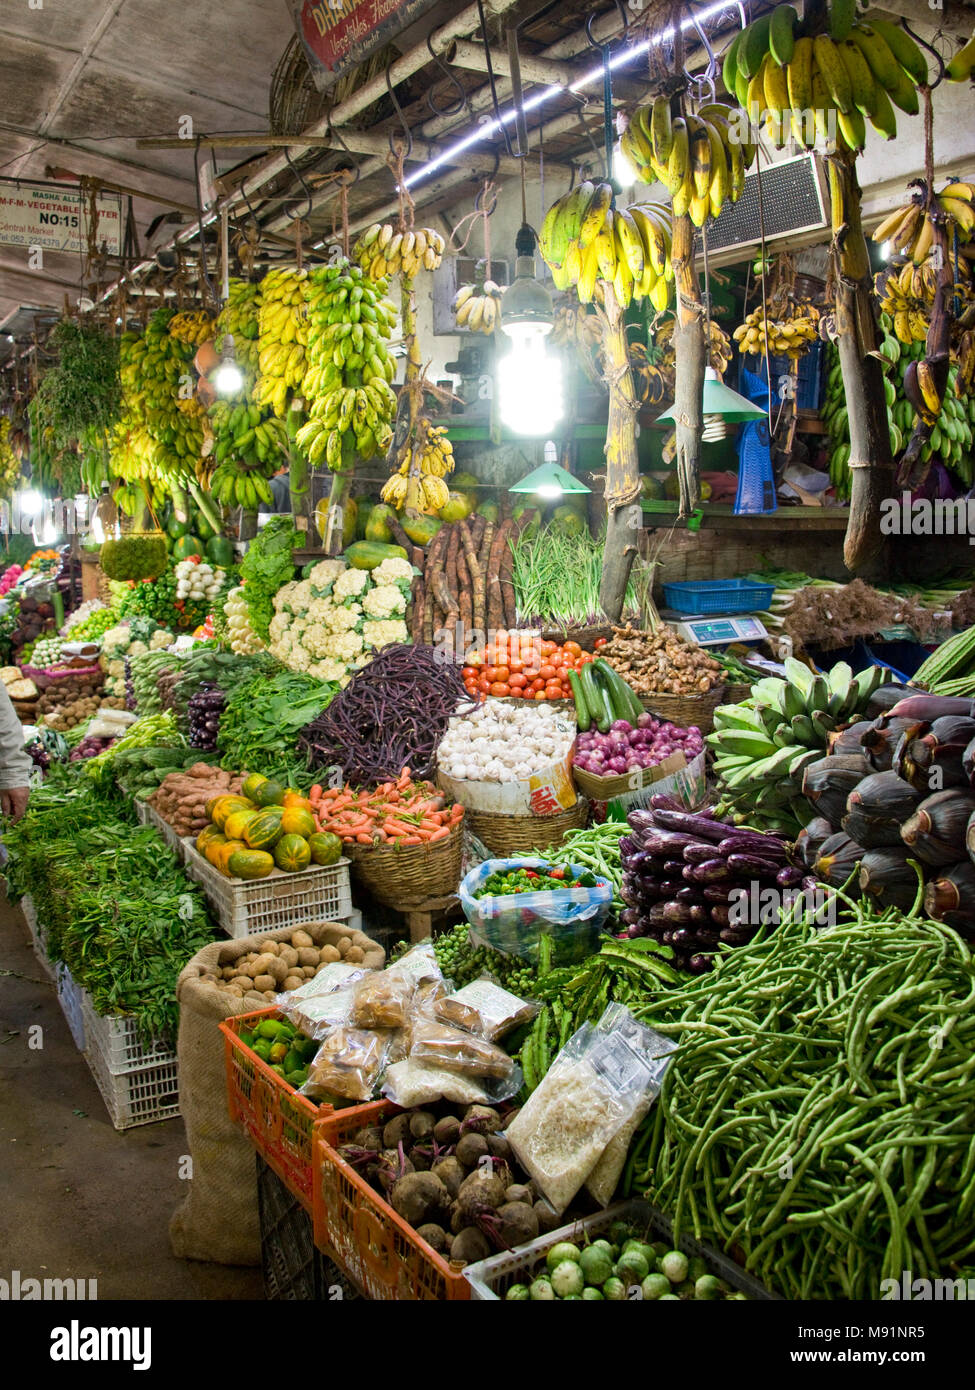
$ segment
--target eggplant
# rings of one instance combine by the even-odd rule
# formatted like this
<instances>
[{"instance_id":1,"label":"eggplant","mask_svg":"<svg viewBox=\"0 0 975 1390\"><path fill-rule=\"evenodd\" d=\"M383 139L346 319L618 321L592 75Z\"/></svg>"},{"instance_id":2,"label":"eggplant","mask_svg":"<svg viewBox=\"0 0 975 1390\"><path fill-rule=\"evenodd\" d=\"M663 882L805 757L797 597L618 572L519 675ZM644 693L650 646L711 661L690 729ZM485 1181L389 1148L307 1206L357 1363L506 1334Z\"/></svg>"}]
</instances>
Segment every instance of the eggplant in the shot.
<instances>
[{"instance_id":1,"label":"eggplant","mask_svg":"<svg viewBox=\"0 0 975 1390\"><path fill-rule=\"evenodd\" d=\"M706 924L710 921L709 909L704 905L699 903L697 904L690 904L689 909L692 922L700 927Z\"/></svg>"},{"instance_id":2,"label":"eggplant","mask_svg":"<svg viewBox=\"0 0 975 1390\"><path fill-rule=\"evenodd\" d=\"M735 826L690 812L660 809L654 812L655 819L660 827L673 832L690 835L716 843L735 830Z\"/></svg>"},{"instance_id":3,"label":"eggplant","mask_svg":"<svg viewBox=\"0 0 975 1390\"><path fill-rule=\"evenodd\" d=\"M955 788L950 790L940 791L922 801L914 814L901 826L901 840L914 856L929 865L940 867L958 863L966 852L966 834L969 821L975 811L975 795Z\"/></svg>"},{"instance_id":4,"label":"eggplant","mask_svg":"<svg viewBox=\"0 0 975 1390\"><path fill-rule=\"evenodd\" d=\"M637 924L640 917L640 913L638 909L634 907L628 907L620 913L620 920L622 924L628 926Z\"/></svg>"},{"instance_id":5,"label":"eggplant","mask_svg":"<svg viewBox=\"0 0 975 1390\"><path fill-rule=\"evenodd\" d=\"M830 736L829 747L829 755L834 756L850 755L857 756L862 754L861 736L872 727L871 721L863 720L857 722Z\"/></svg>"},{"instance_id":6,"label":"eggplant","mask_svg":"<svg viewBox=\"0 0 975 1390\"><path fill-rule=\"evenodd\" d=\"M812 867L817 878L835 887L842 887L851 876L866 852L862 846L854 841L845 833L839 832L832 836L822 845L819 856ZM850 886L850 896L857 897L859 890L855 881Z\"/></svg>"},{"instance_id":7,"label":"eggplant","mask_svg":"<svg viewBox=\"0 0 975 1390\"><path fill-rule=\"evenodd\" d=\"M826 757L806 766L803 772L801 788L802 795L813 808L817 818L820 817L837 826L845 811L848 796L871 771L867 758L861 755L842 755L835 757Z\"/></svg>"},{"instance_id":8,"label":"eggplant","mask_svg":"<svg viewBox=\"0 0 975 1390\"><path fill-rule=\"evenodd\" d=\"M728 895L730 885L726 883L719 884L704 884L699 890L706 902L718 905L727 905Z\"/></svg>"},{"instance_id":9,"label":"eggplant","mask_svg":"<svg viewBox=\"0 0 975 1390\"><path fill-rule=\"evenodd\" d=\"M662 916L670 926L688 926L692 921L690 905L676 900L670 900L662 905Z\"/></svg>"},{"instance_id":10,"label":"eggplant","mask_svg":"<svg viewBox=\"0 0 975 1390\"><path fill-rule=\"evenodd\" d=\"M720 905L716 904L711 906L710 911L710 920L720 928L727 928L730 924L730 907L727 903Z\"/></svg>"},{"instance_id":11,"label":"eggplant","mask_svg":"<svg viewBox=\"0 0 975 1390\"><path fill-rule=\"evenodd\" d=\"M640 846L653 855L680 857L686 846L699 843L701 837L675 833L667 829L650 828L639 832Z\"/></svg>"},{"instance_id":12,"label":"eggplant","mask_svg":"<svg viewBox=\"0 0 975 1390\"><path fill-rule=\"evenodd\" d=\"M927 915L955 929L968 938L975 934L975 867L965 860L955 865L927 883L924 896L924 907Z\"/></svg>"},{"instance_id":13,"label":"eggplant","mask_svg":"<svg viewBox=\"0 0 975 1390\"><path fill-rule=\"evenodd\" d=\"M672 797L662 793L656 793L651 796L649 804L651 809L655 811L663 810L679 812L684 810L682 803Z\"/></svg>"},{"instance_id":14,"label":"eggplant","mask_svg":"<svg viewBox=\"0 0 975 1390\"><path fill-rule=\"evenodd\" d=\"M682 857L679 859L670 859L664 862L663 867L664 874L668 877L681 877L685 861Z\"/></svg>"},{"instance_id":15,"label":"eggplant","mask_svg":"<svg viewBox=\"0 0 975 1390\"><path fill-rule=\"evenodd\" d=\"M907 850L888 847L867 849L860 866L859 885L862 893L874 899L881 908L896 907L905 911L909 910L916 900L919 884L918 874L908 861L911 857Z\"/></svg>"},{"instance_id":16,"label":"eggplant","mask_svg":"<svg viewBox=\"0 0 975 1390\"><path fill-rule=\"evenodd\" d=\"M803 871L790 865L780 870L776 876L776 883L782 887L796 887L801 883L804 876Z\"/></svg>"},{"instance_id":17,"label":"eggplant","mask_svg":"<svg viewBox=\"0 0 975 1390\"><path fill-rule=\"evenodd\" d=\"M713 961L709 956L699 953L691 956L687 963L687 967L690 972L694 974L700 974L707 973L713 969Z\"/></svg>"},{"instance_id":18,"label":"eggplant","mask_svg":"<svg viewBox=\"0 0 975 1390\"><path fill-rule=\"evenodd\" d=\"M726 927L721 930L720 938L723 943L734 946L746 945L753 938L756 929L752 928Z\"/></svg>"},{"instance_id":19,"label":"eggplant","mask_svg":"<svg viewBox=\"0 0 975 1390\"><path fill-rule=\"evenodd\" d=\"M698 904L703 902L703 890L699 885L685 884L679 888L674 896L676 901L684 902L690 904Z\"/></svg>"},{"instance_id":20,"label":"eggplant","mask_svg":"<svg viewBox=\"0 0 975 1390\"><path fill-rule=\"evenodd\" d=\"M625 871L636 872L640 870L651 858L645 851L639 849L622 856L623 867Z\"/></svg>"},{"instance_id":21,"label":"eggplant","mask_svg":"<svg viewBox=\"0 0 975 1390\"><path fill-rule=\"evenodd\" d=\"M683 852L683 859L686 863L695 864L703 863L715 857L715 846L709 843L687 846ZM719 845L719 852L724 852Z\"/></svg>"},{"instance_id":22,"label":"eggplant","mask_svg":"<svg viewBox=\"0 0 975 1390\"><path fill-rule=\"evenodd\" d=\"M975 786L975 737L964 751L962 758L962 764L965 775L969 785Z\"/></svg>"},{"instance_id":23,"label":"eggplant","mask_svg":"<svg viewBox=\"0 0 975 1390\"><path fill-rule=\"evenodd\" d=\"M736 831L718 843L717 852L724 855L737 854L757 854L762 857L785 860L787 855L785 842L773 836L751 831Z\"/></svg>"},{"instance_id":24,"label":"eggplant","mask_svg":"<svg viewBox=\"0 0 975 1390\"><path fill-rule=\"evenodd\" d=\"M861 782L850 794L847 801L847 812L840 822L842 828L849 836L866 849L901 846L900 827L914 812L922 799L922 794L894 772L873 773Z\"/></svg>"},{"instance_id":25,"label":"eggplant","mask_svg":"<svg viewBox=\"0 0 975 1390\"><path fill-rule=\"evenodd\" d=\"M697 949L698 945L698 937L696 931L689 927L685 926L677 927L672 933L671 938L672 944L679 949Z\"/></svg>"},{"instance_id":26,"label":"eggplant","mask_svg":"<svg viewBox=\"0 0 975 1390\"><path fill-rule=\"evenodd\" d=\"M730 854L727 860L728 867L738 875L743 877L750 876L756 879L775 879L781 865L750 854Z\"/></svg>"},{"instance_id":27,"label":"eggplant","mask_svg":"<svg viewBox=\"0 0 975 1390\"><path fill-rule=\"evenodd\" d=\"M720 931L713 923L706 927L699 927L697 932L698 940L702 947L709 950L713 950L717 948L721 940Z\"/></svg>"},{"instance_id":28,"label":"eggplant","mask_svg":"<svg viewBox=\"0 0 975 1390\"><path fill-rule=\"evenodd\" d=\"M727 860L716 858L699 865L686 865L683 870L683 877L691 883L710 884L734 878L734 873Z\"/></svg>"},{"instance_id":29,"label":"eggplant","mask_svg":"<svg viewBox=\"0 0 975 1390\"><path fill-rule=\"evenodd\" d=\"M623 857L638 851L642 852L642 846L639 840L635 835L621 837L620 842L620 852Z\"/></svg>"},{"instance_id":30,"label":"eggplant","mask_svg":"<svg viewBox=\"0 0 975 1390\"><path fill-rule=\"evenodd\" d=\"M796 840L796 850L807 867L811 867L819 853L822 845L830 836L836 833L835 828L825 817L819 816L810 821L802 830Z\"/></svg>"},{"instance_id":31,"label":"eggplant","mask_svg":"<svg viewBox=\"0 0 975 1390\"><path fill-rule=\"evenodd\" d=\"M658 883L657 887L660 898L669 900L675 898L677 893L684 884L680 878L662 880Z\"/></svg>"}]
</instances>

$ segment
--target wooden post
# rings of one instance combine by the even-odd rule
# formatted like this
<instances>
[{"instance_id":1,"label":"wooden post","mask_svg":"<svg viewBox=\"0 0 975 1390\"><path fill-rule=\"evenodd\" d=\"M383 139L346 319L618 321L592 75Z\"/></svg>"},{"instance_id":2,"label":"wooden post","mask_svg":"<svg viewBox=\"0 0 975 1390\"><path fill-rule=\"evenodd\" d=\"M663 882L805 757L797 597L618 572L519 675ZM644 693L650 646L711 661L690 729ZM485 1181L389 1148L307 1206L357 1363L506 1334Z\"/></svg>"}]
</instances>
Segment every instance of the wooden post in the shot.
<instances>
[{"instance_id":1,"label":"wooden post","mask_svg":"<svg viewBox=\"0 0 975 1390\"><path fill-rule=\"evenodd\" d=\"M873 354L880 344L873 302L868 252L861 222L861 194L852 153L839 150L828 159L832 220L836 339L849 423L851 484L850 512L844 548L844 563L853 574L861 570L879 553L884 541L880 530L881 507L891 488L893 470L882 364Z\"/></svg>"},{"instance_id":2,"label":"wooden post","mask_svg":"<svg viewBox=\"0 0 975 1390\"><path fill-rule=\"evenodd\" d=\"M703 308L694 260L694 227L688 214L673 218L672 259L675 275L676 313L673 339L675 356L675 384L676 464L680 493L679 518L687 517L698 505L700 498L700 456L703 427L703 393L707 353L705 341Z\"/></svg>"},{"instance_id":3,"label":"wooden post","mask_svg":"<svg viewBox=\"0 0 975 1390\"><path fill-rule=\"evenodd\" d=\"M641 490L638 465L636 425L637 406L627 344L623 312L611 283L603 282L604 304L604 335L609 393L607 438L604 450L606 461L605 501L607 512L607 526L599 602L609 620L616 622L621 618L631 566L637 554L642 527Z\"/></svg>"}]
</instances>

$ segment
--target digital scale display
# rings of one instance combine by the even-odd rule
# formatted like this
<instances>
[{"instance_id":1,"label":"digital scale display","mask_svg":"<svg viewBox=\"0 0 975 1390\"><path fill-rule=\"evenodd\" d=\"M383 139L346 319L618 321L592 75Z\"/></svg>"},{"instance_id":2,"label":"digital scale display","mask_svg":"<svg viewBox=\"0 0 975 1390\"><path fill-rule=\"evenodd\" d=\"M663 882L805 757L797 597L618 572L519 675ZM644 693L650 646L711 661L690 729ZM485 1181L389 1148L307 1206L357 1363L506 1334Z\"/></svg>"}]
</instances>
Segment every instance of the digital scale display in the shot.
<instances>
[{"instance_id":1,"label":"digital scale display","mask_svg":"<svg viewBox=\"0 0 975 1390\"><path fill-rule=\"evenodd\" d=\"M767 636L767 630L758 619L751 617L685 617L673 624L681 635L702 647L726 645L737 642L758 642Z\"/></svg>"}]
</instances>

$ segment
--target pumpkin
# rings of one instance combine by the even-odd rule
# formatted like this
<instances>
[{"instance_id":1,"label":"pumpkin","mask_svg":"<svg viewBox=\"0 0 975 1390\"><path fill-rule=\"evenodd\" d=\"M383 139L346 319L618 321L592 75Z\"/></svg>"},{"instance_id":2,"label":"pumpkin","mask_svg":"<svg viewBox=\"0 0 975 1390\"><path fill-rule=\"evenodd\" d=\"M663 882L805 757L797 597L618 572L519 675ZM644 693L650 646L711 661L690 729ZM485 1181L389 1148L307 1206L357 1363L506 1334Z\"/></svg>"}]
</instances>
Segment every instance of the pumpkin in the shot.
<instances>
[{"instance_id":1,"label":"pumpkin","mask_svg":"<svg viewBox=\"0 0 975 1390\"><path fill-rule=\"evenodd\" d=\"M204 855L207 844L215 837L220 837L222 832L214 825L212 824L205 827L198 835L195 842L195 847L198 853Z\"/></svg>"},{"instance_id":2,"label":"pumpkin","mask_svg":"<svg viewBox=\"0 0 975 1390\"><path fill-rule=\"evenodd\" d=\"M313 811L312 803L306 798L299 793L289 789L285 794L282 804L285 808L300 808L310 812Z\"/></svg>"},{"instance_id":3,"label":"pumpkin","mask_svg":"<svg viewBox=\"0 0 975 1390\"><path fill-rule=\"evenodd\" d=\"M205 812L208 818L221 832L227 818L234 810L246 808L253 804L245 797L233 794L224 794L206 801Z\"/></svg>"},{"instance_id":4,"label":"pumpkin","mask_svg":"<svg viewBox=\"0 0 975 1390\"><path fill-rule=\"evenodd\" d=\"M203 850L204 856L210 864L216 865L215 853L219 847L227 843L226 837L220 832L216 831L209 839Z\"/></svg>"},{"instance_id":5,"label":"pumpkin","mask_svg":"<svg viewBox=\"0 0 975 1390\"><path fill-rule=\"evenodd\" d=\"M231 857L236 853L242 851L246 852L248 848L244 841L232 840L226 840L224 844L217 847L212 862L217 869L227 877L229 874L228 864Z\"/></svg>"},{"instance_id":6,"label":"pumpkin","mask_svg":"<svg viewBox=\"0 0 975 1390\"><path fill-rule=\"evenodd\" d=\"M248 823L263 813L255 808L242 808L233 812L227 818L224 824L224 833L227 839L244 840L244 832Z\"/></svg>"},{"instance_id":7,"label":"pumpkin","mask_svg":"<svg viewBox=\"0 0 975 1390\"><path fill-rule=\"evenodd\" d=\"M250 773L243 782L241 790L244 796L252 800L255 792L268 780L264 775L257 773Z\"/></svg>"},{"instance_id":8,"label":"pumpkin","mask_svg":"<svg viewBox=\"0 0 975 1390\"><path fill-rule=\"evenodd\" d=\"M308 840L312 861L318 865L330 865L336 863L342 855L342 845L339 837L329 832L320 832L310 836Z\"/></svg>"},{"instance_id":9,"label":"pumpkin","mask_svg":"<svg viewBox=\"0 0 975 1390\"><path fill-rule=\"evenodd\" d=\"M252 799L257 806L263 808L283 805L284 798L287 793L287 788L275 780L267 778L253 793Z\"/></svg>"},{"instance_id":10,"label":"pumpkin","mask_svg":"<svg viewBox=\"0 0 975 1390\"><path fill-rule=\"evenodd\" d=\"M243 879L257 879L265 877L272 872L275 866L274 860L271 854L260 851L256 851L244 848L238 850L230 855L228 865L228 870L231 876Z\"/></svg>"},{"instance_id":11,"label":"pumpkin","mask_svg":"<svg viewBox=\"0 0 975 1390\"><path fill-rule=\"evenodd\" d=\"M281 828L284 835L296 835L306 839L316 832L316 824L314 818L310 811L297 807L285 807L281 816Z\"/></svg>"},{"instance_id":12,"label":"pumpkin","mask_svg":"<svg viewBox=\"0 0 975 1390\"><path fill-rule=\"evenodd\" d=\"M311 851L307 840L297 833L285 833L276 845L273 856L278 868L289 873L299 872L307 868L311 861Z\"/></svg>"},{"instance_id":13,"label":"pumpkin","mask_svg":"<svg viewBox=\"0 0 975 1390\"><path fill-rule=\"evenodd\" d=\"M244 838L248 846L254 850L270 850L282 835L282 812L275 807L259 811L244 828Z\"/></svg>"}]
</instances>

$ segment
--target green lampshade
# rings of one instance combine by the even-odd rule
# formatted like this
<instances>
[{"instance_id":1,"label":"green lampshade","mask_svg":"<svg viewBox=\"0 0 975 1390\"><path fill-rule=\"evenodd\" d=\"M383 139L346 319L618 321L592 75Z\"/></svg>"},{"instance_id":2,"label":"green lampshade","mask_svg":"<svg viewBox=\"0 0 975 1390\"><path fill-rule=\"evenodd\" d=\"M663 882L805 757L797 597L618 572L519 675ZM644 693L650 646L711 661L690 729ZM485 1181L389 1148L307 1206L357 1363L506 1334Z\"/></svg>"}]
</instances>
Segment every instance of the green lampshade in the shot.
<instances>
[{"instance_id":1,"label":"green lampshade","mask_svg":"<svg viewBox=\"0 0 975 1390\"><path fill-rule=\"evenodd\" d=\"M561 494L586 494L592 490L556 463L545 462L507 490L512 493L538 493L543 496L555 496Z\"/></svg>"},{"instance_id":2,"label":"green lampshade","mask_svg":"<svg viewBox=\"0 0 975 1390\"><path fill-rule=\"evenodd\" d=\"M767 412L721 382L713 368L707 367L705 375L703 394L703 417L714 415L730 422L741 422L766 418ZM658 421L675 423L674 407L657 417Z\"/></svg>"}]
</instances>

